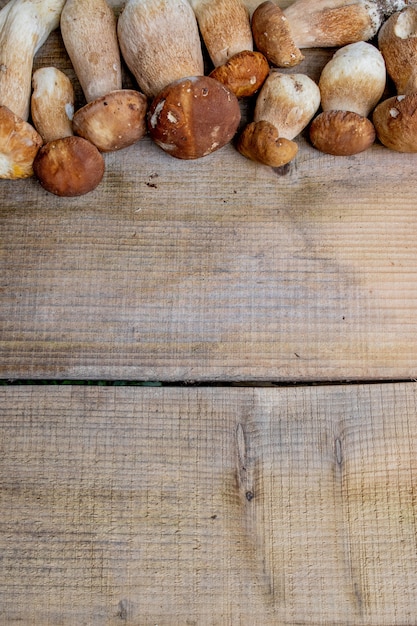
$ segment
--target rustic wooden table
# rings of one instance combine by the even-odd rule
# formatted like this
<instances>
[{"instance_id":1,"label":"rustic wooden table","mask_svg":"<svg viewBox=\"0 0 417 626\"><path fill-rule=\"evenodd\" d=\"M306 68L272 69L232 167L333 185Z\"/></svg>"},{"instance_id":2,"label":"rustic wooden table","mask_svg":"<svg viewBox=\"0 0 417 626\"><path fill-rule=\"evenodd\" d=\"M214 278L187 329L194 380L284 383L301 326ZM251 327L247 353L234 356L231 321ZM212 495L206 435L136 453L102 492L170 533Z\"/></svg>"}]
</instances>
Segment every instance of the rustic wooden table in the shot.
<instances>
[{"instance_id":1,"label":"rustic wooden table","mask_svg":"<svg viewBox=\"0 0 417 626\"><path fill-rule=\"evenodd\" d=\"M1 183L1 379L50 379L49 386L1 386L0 624L180 626L191 625L416 626L417 620L416 488L417 462L417 355L417 278L416 157L392 153L379 145L360 155L339 159L316 152L302 135L297 160L281 172L246 161L231 145L199 161L183 162L168 157L146 137L133 147L105 156L106 174L96 191L76 199L60 199L45 192L35 179ZM77 82L57 31L37 55L35 66L56 65ZM94 387L51 384L61 380L160 381L162 387ZM309 51L300 69L316 79L332 51ZM244 120L250 105L242 106Z\"/></svg>"}]
</instances>

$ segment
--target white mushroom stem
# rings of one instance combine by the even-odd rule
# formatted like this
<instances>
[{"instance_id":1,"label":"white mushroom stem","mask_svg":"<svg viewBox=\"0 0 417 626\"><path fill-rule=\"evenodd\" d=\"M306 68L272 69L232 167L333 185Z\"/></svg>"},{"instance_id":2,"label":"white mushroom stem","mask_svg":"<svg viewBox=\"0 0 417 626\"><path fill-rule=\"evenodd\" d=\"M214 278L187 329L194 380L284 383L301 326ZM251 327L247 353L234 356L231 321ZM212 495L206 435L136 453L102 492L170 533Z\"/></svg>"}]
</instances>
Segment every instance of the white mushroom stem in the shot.
<instances>
[{"instance_id":1,"label":"white mushroom stem","mask_svg":"<svg viewBox=\"0 0 417 626\"><path fill-rule=\"evenodd\" d=\"M189 0L197 18L200 32L210 57L215 67L222 65L236 53L246 50L253 50L253 41L249 13L242 0Z\"/></svg>"},{"instance_id":2,"label":"white mushroom stem","mask_svg":"<svg viewBox=\"0 0 417 626\"><path fill-rule=\"evenodd\" d=\"M341 46L358 41L366 41L375 36L383 21L385 16L403 8L409 4L415 4L417 0L297 0L283 11L289 21L294 42L300 48Z\"/></svg>"},{"instance_id":3,"label":"white mushroom stem","mask_svg":"<svg viewBox=\"0 0 417 626\"><path fill-rule=\"evenodd\" d=\"M354 112L364 117L368 116L383 95L386 83L386 69L384 59L380 51L370 43L364 42L356 42L342 47L336 51L332 58L324 67L320 76L319 85L321 96L321 104L323 111L340 110Z\"/></svg>"},{"instance_id":4,"label":"white mushroom stem","mask_svg":"<svg viewBox=\"0 0 417 626\"><path fill-rule=\"evenodd\" d=\"M60 16L65 0L13 0L0 11L0 105L6 106L15 114L26 121L29 115L33 61L34 56L46 40L50 33L58 27Z\"/></svg>"},{"instance_id":5,"label":"white mushroom stem","mask_svg":"<svg viewBox=\"0 0 417 626\"><path fill-rule=\"evenodd\" d=\"M31 101L31 112L33 123L36 129L42 137L44 143L57 139L73 135L72 122L74 111L74 91L72 83L66 74L54 67L43 67L36 70L33 75L33 91Z\"/></svg>"},{"instance_id":6,"label":"white mushroom stem","mask_svg":"<svg viewBox=\"0 0 417 626\"><path fill-rule=\"evenodd\" d=\"M118 35L122 56L144 94L152 98L167 85L181 78L204 74L204 65L200 37L196 18L192 9L187 0L128 0L118 20Z\"/></svg>"},{"instance_id":7,"label":"white mushroom stem","mask_svg":"<svg viewBox=\"0 0 417 626\"><path fill-rule=\"evenodd\" d=\"M61 15L61 31L64 43L87 102L90 102L114 90L122 89L122 82L121 62L116 29L116 18L112 9L105 0L67 0Z\"/></svg>"},{"instance_id":8,"label":"white mushroom stem","mask_svg":"<svg viewBox=\"0 0 417 626\"><path fill-rule=\"evenodd\" d=\"M320 91L318 85L305 74L287 74L276 71L272 71L264 83L257 97L253 118L254 122L265 120L274 125L278 130L280 138L292 140L298 136L310 122L320 105Z\"/></svg>"}]
</instances>

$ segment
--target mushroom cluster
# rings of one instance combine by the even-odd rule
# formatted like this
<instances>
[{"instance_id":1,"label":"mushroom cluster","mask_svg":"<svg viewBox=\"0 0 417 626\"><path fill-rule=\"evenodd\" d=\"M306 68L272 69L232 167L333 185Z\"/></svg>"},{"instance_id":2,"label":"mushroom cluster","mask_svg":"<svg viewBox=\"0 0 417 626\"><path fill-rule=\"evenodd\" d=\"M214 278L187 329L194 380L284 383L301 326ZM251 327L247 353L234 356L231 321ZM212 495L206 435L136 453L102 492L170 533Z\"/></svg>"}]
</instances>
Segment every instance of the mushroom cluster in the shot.
<instances>
[{"instance_id":1,"label":"mushroom cluster","mask_svg":"<svg viewBox=\"0 0 417 626\"><path fill-rule=\"evenodd\" d=\"M391 150L417 153L417 13L416 0L294 0L285 10L272 0L126 0L118 17L106 0L10 0L0 11L0 178L25 178L35 175L46 190L59 196L77 196L95 190L105 174L105 152L120 150L139 141L146 133L166 154L182 160L205 157L233 140L240 155L267 166L280 167L289 163L298 155L297 137L304 132L314 148L336 156L354 155L370 147L376 139ZM73 85L66 74L54 67L41 67L33 72L33 59L52 31L58 28L85 101L76 111ZM303 61L307 47L336 47L334 55L324 67L318 82L294 69ZM251 99L252 120L242 125L241 100ZM123 63L130 72L137 88L123 87ZM381 100L387 90L387 74L392 80L398 94Z\"/></svg>"}]
</instances>

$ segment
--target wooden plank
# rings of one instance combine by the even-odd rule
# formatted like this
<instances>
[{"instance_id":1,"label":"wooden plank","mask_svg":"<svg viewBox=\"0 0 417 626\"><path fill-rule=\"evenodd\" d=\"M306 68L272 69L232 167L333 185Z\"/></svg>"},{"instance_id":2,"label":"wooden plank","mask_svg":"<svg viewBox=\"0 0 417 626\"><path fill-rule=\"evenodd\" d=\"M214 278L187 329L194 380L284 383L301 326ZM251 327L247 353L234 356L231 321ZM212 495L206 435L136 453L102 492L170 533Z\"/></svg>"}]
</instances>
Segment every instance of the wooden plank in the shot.
<instances>
[{"instance_id":1,"label":"wooden plank","mask_svg":"<svg viewBox=\"0 0 417 626\"><path fill-rule=\"evenodd\" d=\"M297 380L394 379L415 377L417 366L417 256L415 155L397 155L377 145L367 153L343 159L318 154L302 135L299 154L289 168L280 172L247 161L230 145L206 158L186 163L167 156L147 138L122 152L106 155L106 176L97 190L79 199L60 199L45 192L35 180L0 182L1 282L0 377L87 378L165 380ZM75 82L79 106L83 98L57 31L37 56L35 66L54 64L67 72ZM296 71L305 71L316 79L332 51L306 51L307 59ZM242 103L243 122L250 117L250 105ZM125 73L127 87L133 83Z\"/></svg>"},{"instance_id":2,"label":"wooden plank","mask_svg":"<svg viewBox=\"0 0 417 626\"><path fill-rule=\"evenodd\" d=\"M416 496L417 448L417 385L407 384L289 388L254 388L10 387L1 388L1 419L0 622L5 625L20 623L50 626L77 624L108 626L122 623L167 626L201 625L396 626L414 625L417 613Z\"/></svg>"}]
</instances>

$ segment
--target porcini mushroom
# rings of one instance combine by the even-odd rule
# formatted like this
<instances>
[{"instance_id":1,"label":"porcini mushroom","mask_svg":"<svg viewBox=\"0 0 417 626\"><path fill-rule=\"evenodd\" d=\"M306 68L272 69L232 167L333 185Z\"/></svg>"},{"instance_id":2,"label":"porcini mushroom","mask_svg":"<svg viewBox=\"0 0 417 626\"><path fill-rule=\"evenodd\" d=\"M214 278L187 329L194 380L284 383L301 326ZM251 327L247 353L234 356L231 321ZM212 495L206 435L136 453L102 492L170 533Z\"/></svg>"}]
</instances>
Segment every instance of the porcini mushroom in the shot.
<instances>
[{"instance_id":1,"label":"porcini mushroom","mask_svg":"<svg viewBox=\"0 0 417 626\"><path fill-rule=\"evenodd\" d=\"M322 111L313 121L310 127L310 139L314 147L323 152L339 156L347 156L356 154L365 150L373 144L375 139L375 130L368 116L382 96L386 85L386 72L384 60L378 49L370 43L360 41L344 46L337 51L323 69L319 81Z\"/></svg>"},{"instance_id":2,"label":"porcini mushroom","mask_svg":"<svg viewBox=\"0 0 417 626\"><path fill-rule=\"evenodd\" d=\"M52 31L57 28L61 11L65 0L11 0L0 12L0 178L25 178L33 175L32 162L42 142L40 135L27 121L29 117L33 60L34 56Z\"/></svg>"},{"instance_id":3,"label":"porcini mushroom","mask_svg":"<svg viewBox=\"0 0 417 626\"><path fill-rule=\"evenodd\" d=\"M417 9L410 6L401 11L394 14L385 22L378 35L378 46L385 59L387 70L397 89L398 95L389 97L377 105L372 117L378 138L383 145L395 151L417 153Z\"/></svg>"},{"instance_id":4,"label":"porcini mushroom","mask_svg":"<svg viewBox=\"0 0 417 626\"><path fill-rule=\"evenodd\" d=\"M294 42L288 20L284 12L280 7L270 0L266 0L257 7L252 15L251 22L253 37L257 50L263 53L270 63L278 67L292 67L300 63L305 58Z\"/></svg>"},{"instance_id":5,"label":"porcini mushroom","mask_svg":"<svg viewBox=\"0 0 417 626\"><path fill-rule=\"evenodd\" d=\"M139 91L122 89L121 59L117 35L117 23L113 10L105 0L92 0L87 3L82 0L67 0L61 16L61 30L64 43L73 65L87 101L86 105L74 113L72 125L75 133L91 142L102 152L114 151L127 147L142 138L146 131L147 97Z\"/></svg>"},{"instance_id":6,"label":"porcini mushroom","mask_svg":"<svg viewBox=\"0 0 417 626\"><path fill-rule=\"evenodd\" d=\"M105 166L102 155L94 145L81 137L71 136L48 142L41 147L37 154L33 163L33 170L41 185L49 192L58 196L72 197L86 194L94 190L103 178Z\"/></svg>"},{"instance_id":7,"label":"porcini mushroom","mask_svg":"<svg viewBox=\"0 0 417 626\"><path fill-rule=\"evenodd\" d=\"M298 146L293 140L304 130L320 106L320 92L316 83L305 74L285 74L278 71L272 71L266 80L257 97L254 113L253 120L248 126L244 128L237 142L237 149L248 158L275 167L289 163L297 154Z\"/></svg>"},{"instance_id":8,"label":"porcini mushroom","mask_svg":"<svg viewBox=\"0 0 417 626\"><path fill-rule=\"evenodd\" d=\"M127 0L118 20L117 31L122 56L144 94L151 98L155 96L170 83L184 77L204 74L204 64L200 37L195 15L187 0Z\"/></svg>"},{"instance_id":9,"label":"porcini mushroom","mask_svg":"<svg viewBox=\"0 0 417 626\"><path fill-rule=\"evenodd\" d=\"M93 144L81 137L73 136L72 121L74 106L74 90L71 82L65 74L56 68L52 67L44 67L35 71L33 75L33 84L34 88L31 100L32 119L44 142L33 161L33 170L41 184L47 191L59 196L78 196L93 190L100 182L104 174L104 160L98 149Z\"/></svg>"},{"instance_id":10,"label":"porcini mushroom","mask_svg":"<svg viewBox=\"0 0 417 626\"><path fill-rule=\"evenodd\" d=\"M241 118L239 103L235 95L226 87L216 80L207 76L198 76L180 79L165 87L154 99L150 107L148 115L148 123L149 133L151 137L159 147L172 156L181 159L197 159L208 155L224 146L234 137Z\"/></svg>"},{"instance_id":11,"label":"porcini mushroom","mask_svg":"<svg viewBox=\"0 0 417 626\"><path fill-rule=\"evenodd\" d=\"M217 80L229 88L235 94L237 98L249 97L254 95L260 88L268 76L270 69L267 59L261 52L245 50L237 53L227 60L225 64L218 66L211 71L209 76Z\"/></svg>"},{"instance_id":12,"label":"porcini mushroom","mask_svg":"<svg viewBox=\"0 0 417 626\"><path fill-rule=\"evenodd\" d=\"M384 58L388 75L392 78L398 94L407 94L417 92L417 7L409 6L403 10L392 15L384 22L378 34L378 47Z\"/></svg>"},{"instance_id":13,"label":"porcini mushroom","mask_svg":"<svg viewBox=\"0 0 417 626\"><path fill-rule=\"evenodd\" d=\"M196 16L202 38L204 42L211 60L215 67L222 65L233 55L244 50L253 50L253 40L250 22L249 13L241 0L189 0Z\"/></svg>"}]
</instances>

